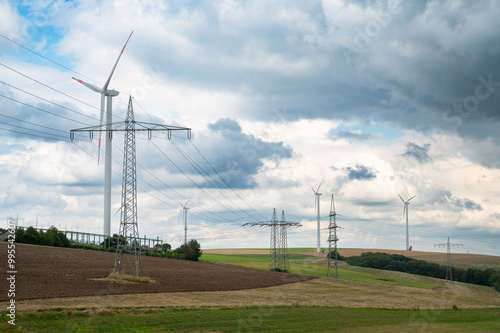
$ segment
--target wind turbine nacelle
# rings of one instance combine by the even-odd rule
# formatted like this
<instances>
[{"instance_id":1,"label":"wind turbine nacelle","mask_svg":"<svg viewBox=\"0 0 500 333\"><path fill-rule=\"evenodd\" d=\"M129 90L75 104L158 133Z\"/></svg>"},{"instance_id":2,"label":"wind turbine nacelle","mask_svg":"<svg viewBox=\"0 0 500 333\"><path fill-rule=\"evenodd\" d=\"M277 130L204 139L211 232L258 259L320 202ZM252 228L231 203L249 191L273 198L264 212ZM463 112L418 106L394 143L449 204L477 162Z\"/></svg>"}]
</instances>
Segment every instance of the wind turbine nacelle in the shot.
<instances>
[{"instance_id":1,"label":"wind turbine nacelle","mask_svg":"<svg viewBox=\"0 0 500 333\"><path fill-rule=\"evenodd\" d=\"M108 96L114 97L120 94L119 93L118 91L110 90L106 90L106 91L105 95Z\"/></svg>"}]
</instances>

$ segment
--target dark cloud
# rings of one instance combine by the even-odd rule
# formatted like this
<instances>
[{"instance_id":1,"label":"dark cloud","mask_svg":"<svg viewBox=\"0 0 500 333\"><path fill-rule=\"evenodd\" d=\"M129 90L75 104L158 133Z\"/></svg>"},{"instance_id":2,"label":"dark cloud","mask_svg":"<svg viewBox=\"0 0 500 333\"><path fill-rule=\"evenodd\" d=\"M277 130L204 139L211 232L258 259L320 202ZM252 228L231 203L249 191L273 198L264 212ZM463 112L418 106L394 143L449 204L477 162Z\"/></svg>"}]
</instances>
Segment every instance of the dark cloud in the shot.
<instances>
[{"instance_id":1,"label":"dark cloud","mask_svg":"<svg viewBox=\"0 0 500 333\"><path fill-rule=\"evenodd\" d=\"M403 156L408 157L414 158L421 163L428 163L432 161L432 158L429 157L428 153L430 146L430 144L425 144L422 146L420 146L414 143L407 143L407 148L406 152L402 154Z\"/></svg>"},{"instance_id":2,"label":"dark cloud","mask_svg":"<svg viewBox=\"0 0 500 333\"><path fill-rule=\"evenodd\" d=\"M171 142L176 145L161 144L161 154L150 150L140 159L148 161L146 167L157 167L161 165L170 172L180 176L174 182L179 186L194 186L191 182L181 175L180 169L188 175L197 180L197 184L202 187L212 187L223 188L227 187L226 182L233 188L252 188L257 185L253 177L257 174L264 164L263 160L272 160L278 163L280 160L292 157L292 149L281 142L267 142L252 135L243 133L241 127L237 121L227 118L218 120L214 123L208 125L209 132L193 134L192 144L185 140L180 142ZM163 154L169 157L172 162L168 161Z\"/></svg>"},{"instance_id":3,"label":"dark cloud","mask_svg":"<svg viewBox=\"0 0 500 333\"><path fill-rule=\"evenodd\" d=\"M347 178L350 180L368 180L375 179L376 177L376 172L371 168L361 165L357 164L354 168L352 167L347 167L343 169L346 173Z\"/></svg>"},{"instance_id":4,"label":"dark cloud","mask_svg":"<svg viewBox=\"0 0 500 333\"><path fill-rule=\"evenodd\" d=\"M437 202L444 203L448 203L460 210L478 211L482 211L483 207L479 204L470 199L466 198L461 199L454 196L449 190L442 189L437 192L438 198Z\"/></svg>"},{"instance_id":5,"label":"dark cloud","mask_svg":"<svg viewBox=\"0 0 500 333\"><path fill-rule=\"evenodd\" d=\"M483 210L482 206L467 198L461 199L456 198L454 199L453 200L453 204L458 208L467 210L474 211L474 210L479 211Z\"/></svg>"}]
</instances>

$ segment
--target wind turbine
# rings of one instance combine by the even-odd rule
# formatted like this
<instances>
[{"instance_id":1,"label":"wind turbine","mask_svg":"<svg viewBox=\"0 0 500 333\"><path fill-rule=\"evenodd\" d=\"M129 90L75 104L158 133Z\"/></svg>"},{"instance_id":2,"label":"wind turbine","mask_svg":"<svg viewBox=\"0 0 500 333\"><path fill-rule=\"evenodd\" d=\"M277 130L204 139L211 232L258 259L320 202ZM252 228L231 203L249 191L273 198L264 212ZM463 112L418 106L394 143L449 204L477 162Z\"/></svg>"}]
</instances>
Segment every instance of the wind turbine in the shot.
<instances>
[{"instance_id":1,"label":"wind turbine","mask_svg":"<svg viewBox=\"0 0 500 333\"><path fill-rule=\"evenodd\" d=\"M315 204L317 212L317 251L318 253L321 252L320 243L320 197L322 194L323 193L319 193L319 189L323 182L323 180L315 191L313 187L312 190L315 195Z\"/></svg>"},{"instance_id":2,"label":"wind turbine","mask_svg":"<svg viewBox=\"0 0 500 333\"><path fill-rule=\"evenodd\" d=\"M187 205L190 199L188 199L186 203L187 204L181 205L183 209L184 226L185 236L185 243L183 244L187 244L187 211L189 208L188 209Z\"/></svg>"},{"instance_id":3,"label":"wind turbine","mask_svg":"<svg viewBox=\"0 0 500 333\"><path fill-rule=\"evenodd\" d=\"M105 98L107 102L106 117L106 130L105 161L105 177L104 200L104 236L110 236L111 221L111 185L112 163L112 147L111 138L112 110L112 98L118 95L119 92L108 88L111 79L119 61L134 31L132 31L121 51L103 87L101 88L73 77L73 79L90 89L101 94L100 115L100 123L101 129L103 122ZM101 132L100 130L99 135L98 165L100 161Z\"/></svg>"},{"instance_id":4,"label":"wind turbine","mask_svg":"<svg viewBox=\"0 0 500 333\"><path fill-rule=\"evenodd\" d=\"M406 201L398 194L400 198L404 204L403 217L406 215L406 250L410 250L409 245L409 237L408 220L408 209L409 201L413 199L413 198L417 196L414 196L407 200Z\"/></svg>"}]
</instances>

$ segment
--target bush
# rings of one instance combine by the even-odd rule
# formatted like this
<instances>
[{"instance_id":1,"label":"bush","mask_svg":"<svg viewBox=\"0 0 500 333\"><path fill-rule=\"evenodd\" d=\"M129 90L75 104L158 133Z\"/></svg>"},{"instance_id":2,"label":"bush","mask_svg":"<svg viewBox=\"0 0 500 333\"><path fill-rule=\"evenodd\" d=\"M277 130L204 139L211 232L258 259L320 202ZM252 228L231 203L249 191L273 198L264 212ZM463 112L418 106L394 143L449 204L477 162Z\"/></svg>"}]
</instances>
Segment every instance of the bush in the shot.
<instances>
[{"instance_id":1,"label":"bush","mask_svg":"<svg viewBox=\"0 0 500 333\"><path fill-rule=\"evenodd\" d=\"M202 250L201 252L200 244L195 240L190 240L187 244L183 244L178 248L174 251L173 257L177 259L196 261L198 261L200 256L202 255Z\"/></svg>"}]
</instances>

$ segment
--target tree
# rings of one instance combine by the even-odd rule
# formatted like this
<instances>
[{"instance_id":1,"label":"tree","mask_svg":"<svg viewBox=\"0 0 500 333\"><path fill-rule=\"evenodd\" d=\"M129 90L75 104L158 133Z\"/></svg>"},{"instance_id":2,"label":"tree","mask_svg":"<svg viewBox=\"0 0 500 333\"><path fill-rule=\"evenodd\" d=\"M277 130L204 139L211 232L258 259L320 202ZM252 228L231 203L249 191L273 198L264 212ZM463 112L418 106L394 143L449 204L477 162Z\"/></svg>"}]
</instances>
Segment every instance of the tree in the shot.
<instances>
[{"instance_id":1,"label":"tree","mask_svg":"<svg viewBox=\"0 0 500 333\"><path fill-rule=\"evenodd\" d=\"M128 243L125 237L123 236L121 236L115 233L112 237L107 237L100 245L107 249L111 247L116 249L118 246L118 241L120 238L122 246L123 245L127 245Z\"/></svg>"},{"instance_id":2,"label":"tree","mask_svg":"<svg viewBox=\"0 0 500 333\"><path fill-rule=\"evenodd\" d=\"M157 251L165 252L171 250L171 245L168 243L165 243L161 244L157 244L154 246Z\"/></svg>"},{"instance_id":3,"label":"tree","mask_svg":"<svg viewBox=\"0 0 500 333\"><path fill-rule=\"evenodd\" d=\"M195 240L193 239L188 242L188 244L183 244L178 248L175 251L179 259L195 261L198 261L202 253L200 244Z\"/></svg>"},{"instance_id":4,"label":"tree","mask_svg":"<svg viewBox=\"0 0 500 333\"><path fill-rule=\"evenodd\" d=\"M194 250L187 244L182 244L180 247L175 250L175 251L178 255L179 259L186 260L195 260L194 257Z\"/></svg>"},{"instance_id":5,"label":"tree","mask_svg":"<svg viewBox=\"0 0 500 333\"><path fill-rule=\"evenodd\" d=\"M194 261L198 261L202 254L201 247L201 245L194 239L193 239L188 242L188 245L193 249L194 253Z\"/></svg>"},{"instance_id":6,"label":"tree","mask_svg":"<svg viewBox=\"0 0 500 333\"><path fill-rule=\"evenodd\" d=\"M23 238L23 243L32 244L33 244L37 245L39 240L39 234L37 230L33 227L31 226L26 229L25 234Z\"/></svg>"}]
</instances>

